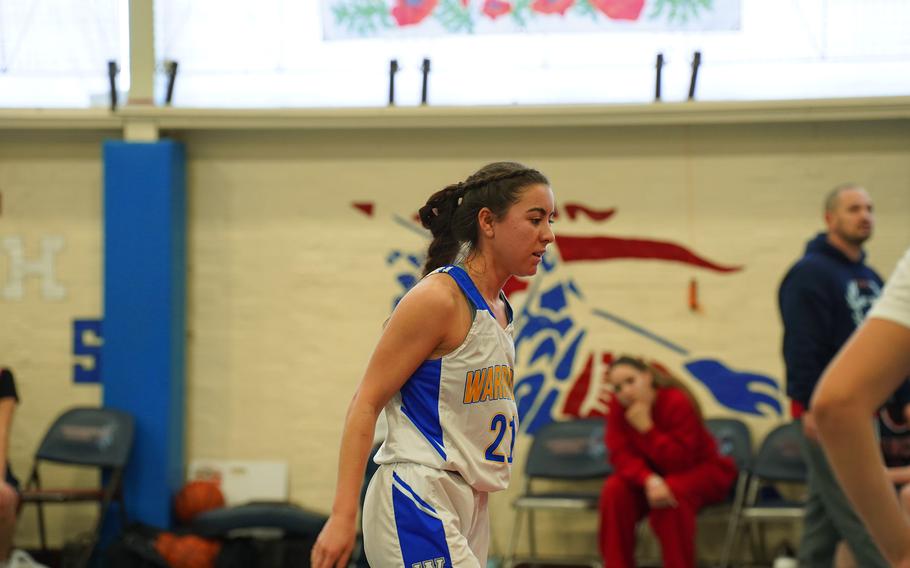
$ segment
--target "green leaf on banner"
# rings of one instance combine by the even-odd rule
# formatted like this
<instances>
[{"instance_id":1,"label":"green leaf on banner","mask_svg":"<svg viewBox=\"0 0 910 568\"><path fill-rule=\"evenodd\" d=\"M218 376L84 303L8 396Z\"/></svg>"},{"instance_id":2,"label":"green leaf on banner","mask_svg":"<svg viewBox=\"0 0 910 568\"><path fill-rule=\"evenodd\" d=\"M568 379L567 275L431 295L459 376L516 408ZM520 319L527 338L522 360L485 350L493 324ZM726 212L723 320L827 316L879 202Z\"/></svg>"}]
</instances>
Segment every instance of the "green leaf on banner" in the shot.
<instances>
[{"instance_id":1,"label":"green leaf on banner","mask_svg":"<svg viewBox=\"0 0 910 568\"><path fill-rule=\"evenodd\" d=\"M666 10L666 20L670 23L686 24L690 19L696 19L701 16L702 10L711 11L713 8L713 0L656 0L648 18L655 19L663 16Z\"/></svg>"},{"instance_id":2,"label":"green leaf on banner","mask_svg":"<svg viewBox=\"0 0 910 568\"><path fill-rule=\"evenodd\" d=\"M593 20L598 20L598 12L589 0L578 0L574 7L579 15L589 17Z\"/></svg>"},{"instance_id":3,"label":"green leaf on banner","mask_svg":"<svg viewBox=\"0 0 910 568\"><path fill-rule=\"evenodd\" d=\"M352 0L345 4L336 4L331 7L337 24L345 26L347 30L358 35L363 36L374 33L383 28L390 28L394 26L389 10L384 0Z\"/></svg>"},{"instance_id":4,"label":"green leaf on banner","mask_svg":"<svg viewBox=\"0 0 910 568\"><path fill-rule=\"evenodd\" d=\"M528 17L534 15L530 7L533 0L516 0L512 10L511 15L517 25L523 28L527 27L528 21Z\"/></svg>"},{"instance_id":5,"label":"green leaf on banner","mask_svg":"<svg viewBox=\"0 0 910 568\"><path fill-rule=\"evenodd\" d=\"M451 32L459 32L474 33L474 22L468 8L461 3L460 0L442 0L434 13L435 18L442 24L445 29Z\"/></svg>"}]
</instances>

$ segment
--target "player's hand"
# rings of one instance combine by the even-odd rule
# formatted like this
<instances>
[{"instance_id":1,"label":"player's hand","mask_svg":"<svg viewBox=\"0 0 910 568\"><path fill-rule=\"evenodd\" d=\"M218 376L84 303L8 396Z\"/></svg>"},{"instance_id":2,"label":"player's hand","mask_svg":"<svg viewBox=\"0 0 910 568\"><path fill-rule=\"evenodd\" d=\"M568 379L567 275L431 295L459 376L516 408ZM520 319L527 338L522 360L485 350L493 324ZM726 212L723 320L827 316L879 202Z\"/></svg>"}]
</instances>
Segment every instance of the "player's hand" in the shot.
<instances>
[{"instance_id":1,"label":"player's hand","mask_svg":"<svg viewBox=\"0 0 910 568\"><path fill-rule=\"evenodd\" d=\"M355 544L356 531L354 518L349 520L331 515L322 529L311 552L311 568L343 568L347 566Z\"/></svg>"},{"instance_id":2,"label":"player's hand","mask_svg":"<svg viewBox=\"0 0 910 568\"><path fill-rule=\"evenodd\" d=\"M638 400L629 405L625 413L626 419L633 428L639 432L644 433L651 429L653 422L651 416L651 404L647 401Z\"/></svg>"},{"instance_id":3,"label":"player's hand","mask_svg":"<svg viewBox=\"0 0 910 568\"><path fill-rule=\"evenodd\" d=\"M645 483L645 494L650 507L653 508L667 508L676 507L678 503L669 487L663 478L655 474L648 477Z\"/></svg>"}]
</instances>

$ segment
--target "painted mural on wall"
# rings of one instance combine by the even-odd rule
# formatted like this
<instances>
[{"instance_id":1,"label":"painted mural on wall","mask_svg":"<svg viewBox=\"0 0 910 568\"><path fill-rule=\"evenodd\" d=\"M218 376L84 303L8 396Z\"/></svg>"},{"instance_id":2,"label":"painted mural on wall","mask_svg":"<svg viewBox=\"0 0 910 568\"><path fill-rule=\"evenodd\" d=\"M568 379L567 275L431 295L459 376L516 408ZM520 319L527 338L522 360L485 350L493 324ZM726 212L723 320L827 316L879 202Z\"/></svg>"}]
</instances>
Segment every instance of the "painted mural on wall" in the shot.
<instances>
[{"instance_id":1,"label":"painted mural on wall","mask_svg":"<svg viewBox=\"0 0 910 568\"><path fill-rule=\"evenodd\" d=\"M782 384L778 379L740 367L720 354L702 353L698 347L663 335L661 331L620 313L614 307L623 305L623 298L596 299L588 297L573 275L573 268L580 265L633 259L658 263L667 270L698 270L734 278L745 266L710 259L683 245L668 241L614 236L608 233L608 221L620 211L567 202L560 207L556 241L547 252L536 276L529 280L511 279L505 290L517 309L515 319L516 373L514 390L522 431L531 435L540 427L555 420L605 415L610 394L606 387L606 373L612 361L627 350L622 346L632 338L651 346L652 361L688 383L701 385L726 412L757 417L780 417L783 413L781 398ZM390 302L392 308L419 279L424 260L423 251L394 248L388 252L385 261L395 282L396 291ZM429 238L429 233L413 218L395 215L390 219L400 228ZM596 234L574 234L573 222L582 218L604 228ZM595 344L596 327L611 326L610 344ZM353 203L368 219L378 220L373 203ZM697 309L697 298L692 290L692 309Z\"/></svg>"},{"instance_id":2,"label":"painted mural on wall","mask_svg":"<svg viewBox=\"0 0 910 568\"><path fill-rule=\"evenodd\" d=\"M687 30L698 31L739 29L740 13L740 0L322 0L323 37L327 40L372 37L433 36L456 34L546 32L566 33L611 30L641 30L654 31Z\"/></svg>"}]
</instances>

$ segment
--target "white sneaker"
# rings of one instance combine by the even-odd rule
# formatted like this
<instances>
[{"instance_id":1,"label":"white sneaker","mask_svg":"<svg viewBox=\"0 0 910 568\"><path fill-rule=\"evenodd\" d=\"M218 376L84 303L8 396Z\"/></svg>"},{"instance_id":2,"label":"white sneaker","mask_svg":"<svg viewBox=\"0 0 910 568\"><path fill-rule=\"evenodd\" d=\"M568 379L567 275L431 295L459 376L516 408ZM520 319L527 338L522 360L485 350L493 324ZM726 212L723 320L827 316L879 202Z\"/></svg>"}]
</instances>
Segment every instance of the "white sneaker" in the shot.
<instances>
[{"instance_id":1,"label":"white sneaker","mask_svg":"<svg viewBox=\"0 0 910 568\"><path fill-rule=\"evenodd\" d=\"M26 551L19 549L14 549L5 565L8 568L48 568L48 567L35 561Z\"/></svg>"},{"instance_id":2,"label":"white sneaker","mask_svg":"<svg viewBox=\"0 0 910 568\"><path fill-rule=\"evenodd\" d=\"M774 561L772 568L798 568L799 564L797 559L791 556L778 556Z\"/></svg>"}]
</instances>

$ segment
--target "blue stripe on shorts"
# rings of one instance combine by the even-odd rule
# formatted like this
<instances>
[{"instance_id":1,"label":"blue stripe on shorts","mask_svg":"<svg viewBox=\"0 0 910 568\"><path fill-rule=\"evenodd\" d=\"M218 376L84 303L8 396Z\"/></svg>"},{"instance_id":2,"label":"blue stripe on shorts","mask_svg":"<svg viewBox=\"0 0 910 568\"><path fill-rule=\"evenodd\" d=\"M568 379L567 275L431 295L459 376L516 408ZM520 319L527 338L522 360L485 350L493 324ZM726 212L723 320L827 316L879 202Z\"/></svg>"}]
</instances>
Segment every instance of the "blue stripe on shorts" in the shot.
<instances>
[{"instance_id":1,"label":"blue stripe on shorts","mask_svg":"<svg viewBox=\"0 0 910 568\"><path fill-rule=\"evenodd\" d=\"M397 532L405 568L451 568L451 560L442 521L432 513L433 509L415 494L412 489L397 476L393 474L395 481L392 498Z\"/></svg>"}]
</instances>

